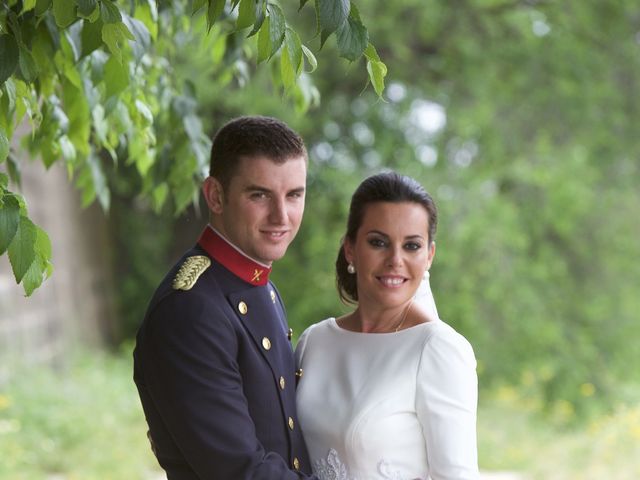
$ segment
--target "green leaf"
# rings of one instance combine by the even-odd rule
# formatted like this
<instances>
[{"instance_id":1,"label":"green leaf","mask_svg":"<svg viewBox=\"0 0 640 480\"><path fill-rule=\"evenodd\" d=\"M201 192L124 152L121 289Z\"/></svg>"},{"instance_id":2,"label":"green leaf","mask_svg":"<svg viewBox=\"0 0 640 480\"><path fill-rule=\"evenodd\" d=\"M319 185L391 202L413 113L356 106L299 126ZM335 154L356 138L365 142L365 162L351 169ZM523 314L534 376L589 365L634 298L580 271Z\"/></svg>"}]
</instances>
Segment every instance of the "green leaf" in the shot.
<instances>
[{"instance_id":1,"label":"green leaf","mask_svg":"<svg viewBox=\"0 0 640 480\"><path fill-rule=\"evenodd\" d=\"M387 73L387 66L382 62L373 45L369 44L365 50L364 54L367 59L367 70L375 91L380 98L384 90L384 79Z\"/></svg>"},{"instance_id":2,"label":"green leaf","mask_svg":"<svg viewBox=\"0 0 640 480\"><path fill-rule=\"evenodd\" d=\"M355 5L352 5L351 11L347 21L336 31L338 49L341 56L349 60L354 61L361 57L369 43L368 32L366 28L361 22L358 11Z\"/></svg>"},{"instance_id":3,"label":"green leaf","mask_svg":"<svg viewBox=\"0 0 640 480\"><path fill-rule=\"evenodd\" d=\"M268 59L270 55L271 49L271 44L269 32L270 28L269 24L271 20L267 17L259 31L258 38L258 49L257 62L260 63Z\"/></svg>"},{"instance_id":4,"label":"green leaf","mask_svg":"<svg viewBox=\"0 0 640 480\"><path fill-rule=\"evenodd\" d=\"M152 192L153 207L156 212L160 211L166 200L169 192L169 186L164 182L155 187Z\"/></svg>"},{"instance_id":5,"label":"green leaf","mask_svg":"<svg viewBox=\"0 0 640 480\"><path fill-rule=\"evenodd\" d=\"M98 5L97 0L76 0L78 8L78 14L86 18L90 16L96 9Z\"/></svg>"},{"instance_id":6,"label":"green leaf","mask_svg":"<svg viewBox=\"0 0 640 480\"><path fill-rule=\"evenodd\" d=\"M107 98L119 94L129 86L129 71L127 63L118 61L115 56L111 56L104 66L104 73L103 82L106 88L105 94Z\"/></svg>"},{"instance_id":7,"label":"green leaf","mask_svg":"<svg viewBox=\"0 0 640 480\"><path fill-rule=\"evenodd\" d=\"M104 24L99 18L95 23L85 19L82 26L81 39L82 48L81 57L85 57L102 46L103 42L102 37L102 29Z\"/></svg>"},{"instance_id":8,"label":"green leaf","mask_svg":"<svg viewBox=\"0 0 640 480\"><path fill-rule=\"evenodd\" d=\"M151 35L145 24L141 21L127 15L123 15L123 21L134 37L134 41L131 45L135 59L139 61L149 49L151 45Z\"/></svg>"},{"instance_id":9,"label":"green leaf","mask_svg":"<svg viewBox=\"0 0 640 480\"><path fill-rule=\"evenodd\" d=\"M11 264L16 282L20 283L25 274L35 259L35 244L37 236L36 227L28 217L21 215L19 219L18 227L14 236L8 248L9 259Z\"/></svg>"},{"instance_id":10,"label":"green leaf","mask_svg":"<svg viewBox=\"0 0 640 480\"><path fill-rule=\"evenodd\" d=\"M151 111L147 105L139 99L136 99L135 104L136 110L140 113L141 117L145 120L144 124L148 126L153 124L153 115Z\"/></svg>"},{"instance_id":11,"label":"green leaf","mask_svg":"<svg viewBox=\"0 0 640 480\"><path fill-rule=\"evenodd\" d=\"M2 196L3 204L0 210L0 255L4 254L11 243L17 231L20 218L20 208L18 200L14 196L10 194Z\"/></svg>"},{"instance_id":12,"label":"green leaf","mask_svg":"<svg viewBox=\"0 0 640 480\"><path fill-rule=\"evenodd\" d=\"M102 0L100 9L101 13L101 18L104 24L118 23L122 21L121 13L118 7L110 0Z\"/></svg>"},{"instance_id":13,"label":"green leaf","mask_svg":"<svg viewBox=\"0 0 640 480\"><path fill-rule=\"evenodd\" d=\"M321 47L323 46L328 36L342 26L346 21L350 11L350 0L316 0L316 6L319 24L319 26L322 32L321 39Z\"/></svg>"},{"instance_id":14,"label":"green leaf","mask_svg":"<svg viewBox=\"0 0 640 480\"><path fill-rule=\"evenodd\" d=\"M89 146L91 126L91 119L88 101L86 95L83 94L83 90L77 89L74 85L69 82L63 82L62 86L63 100L68 118L69 122L68 136L73 143L75 148L83 157L89 153Z\"/></svg>"},{"instance_id":15,"label":"green leaf","mask_svg":"<svg viewBox=\"0 0 640 480\"><path fill-rule=\"evenodd\" d=\"M239 10L238 17L236 25L238 29L242 29L246 28L250 26L255 23L256 17L256 4L255 0L241 0L239 6Z\"/></svg>"},{"instance_id":16,"label":"green leaf","mask_svg":"<svg viewBox=\"0 0 640 480\"><path fill-rule=\"evenodd\" d=\"M311 73L316 70L318 64L315 56L311 50L307 47L304 45L300 45L302 46L302 50L309 63L311 70L308 71L308 73Z\"/></svg>"},{"instance_id":17,"label":"green leaf","mask_svg":"<svg viewBox=\"0 0 640 480\"><path fill-rule=\"evenodd\" d=\"M51 0L37 0L35 8L35 13L37 17L39 17L45 14L49 9L51 5Z\"/></svg>"},{"instance_id":18,"label":"green leaf","mask_svg":"<svg viewBox=\"0 0 640 480\"><path fill-rule=\"evenodd\" d=\"M300 0L299 10L301 10L305 5L308 1L309 0Z\"/></svg>"},{"instance_id":19,"label":"green leaf","mask_svg":"<svg viewBox=\"0 0 640 480\"><path fill-rule=\"evenodd\" d=\"M9 180L9 178L7 174L3 173L0 172L0 187L4 190L6 190L8 186ZM0 206L4 204L1 202L4 202L3 198L0 198ZM4 196L4 192L2 192L3 194Z\"/></svg>"},{"instance_id":20,"label":"green leaf","mask_svg":"<svg viewBox=\"0 0 640 480\"><path fill-rule=\"evenodd\" d=\"M33 57L30 52L26 48L21 46L20 49L19 67L23 77L27 82L31 83L37 78L38 74L38 69Z\"/></svg>"},{"instance_id":21,"label":"green leaf","mask_svg":"<svg viewBox=\"0 0 640 480\"><path fill-rule=\"evenodd\" d=\"M53 11L56 24L61 28L65 28L75 21L77 17L76 14L76 0L53 0Z\"/></svg>"},{"instance_id":22,"label":"green leaf","mask_svg":"<svg viewBox=\"0 0 640 480\"><path fill-rule=\"evenodd\" d=\"M209 32L215 22L223 12L226 0L208 0L209 4L207 12L207 22L208 30Z\"/></svg>"},{"instance_id":23,"label":"green leaf","mask_svg":"<svg viewBox=\"0 0 640 480\"><path fill-rule=\"evenodd\" d=\"M107 45L109 49L119 62L123 62L122 55L122 50L125 46L127 40L135 40L132 34L122 22L110 23L104 25L102 29L102 36L103 40Z\"/></svg>"},{"instance_id":24,"label":"green leaf","mask_svg":"<svg viewBox=\"0 0 640 480\"><path fill-rule=\"evenodd\" d=\"M269 28L269 32L271 47L270 56L274 55L278 50L282 44L284 39L286 28L286 22L284 14L281 8L276 4L269 4L267 7L270 21Z\"/></svg>"},{"instance_id":25,"label":"green leaf","mask_svg":"<svg viewBox=\"0 0 640 480\"><path fill-rule=\"evenodd\" d=\"M192 16L196 13L203 7L207 4L207 0L194 0L192 6Z\"/></svg>"},{"instance_id":26,"label":"green leaf","mask_svg":"<svg viewBox=\"0 0 640 480\"><path fill-rule=\"evenodd\" d=\"M380 62L381 60L374 46L373 46L370 42L364 52L365 57L369 60L373 62Z\"/></svg>"},{"instance_id":27,"label":"green leaf","mask_svg":"<svg viewBox=\"0 0 640 480\"><path fill-rule=\"evenodd\" d=\"M35 244L36 258L24 276L22 282L24 290L27 296L30 296L36 288L40 286L44 280L50 276L52 271L52 266L50 262L52 252L50 239L44 230L36 225L36 240Z\"/></svg>"},{"instance_id":28,"label":"green leaf","mask_svg":"<svg viewBox=\"0 0 640 480\"><path fill-rule=\"evenodd\" d=\"M19 63L19 51L17 43L13 35L9 34L0 35L0 57L2 60L0 63L0 85L4 83L14 72Z\"/></svg>"},{"instance_id":29,"label":"green leaf","mask_svg":"<svg viewBox=\"0 0 640 480\"><path fill-rule=\"evenodd\" d=\"M76 156L76 151L75 147L67 135L62 135L58 140L58 142L62 156L66 161L71 161L75 160Z\"/></svg>"},{"instance_id":30,"label":"green leaf","mask_svg":"<svg viewBox=\"0 0 640 480\"><path fill-rule=\"evenodd\" d=\"M256 0L256 5L255 9L256 15L256 20L254 26L252 30L247 36L250 37L260 31L266 18L266 0Z\"/></svg>"},{"instance_id":31,"label":"green leaf","mask_svg":"<svg viewBox=\"0 0 640 480\"><path fill-rule=\"evenodd\" d=\"M288 51L289 57L290 60L295 73L295 76L298 77L302 70L303 64L303 59L302 46L298 34L291 28L287 27L285 34L285 44Z\"/></svg>"},{"instance_id":32,"label":"green leaf","mask_svg":"<svg viewBox=\"0 0 640 480\"><path fill-rule=\"evenodd\" d=\"M110 195L106 180L99 157L95 155L90 155L88 158L87 163L90 170L94 191L103 210L108 212L110 201Z\"/></svg>"},{"instance_id":33,"label":"green leaf","mask_svg":"<svg viewBox=\"0 0 640 480\"><path fill-rule=\"evenodd\" d=\"M152 39L156 40L158 29L158 16L155 4L155 0L149 0L149 1L137 7L135 12L136 18L144 23Z\"/></svg>"},{"instance_id":34,"label":"green leaf","mask_svg":"<svg viewBox=\"0 0 640 480\"><path fill-rule=\"evenodd\" d=\"M9 141L7 137L3 131L0 131L0 163L2 163L7 159L9 152L10 148Z\"/></svg>"},{"instance_id":35,"label":"green leaf","mask_svg":"<svg viewBox=\"0 0 640 480\"><path fill-rule=\"evenodd\" d=\"M295 70L290 57L288 48L284 48L282 51L280 61L280 68L282 80L286 93L295 86L296 74Z\"/></svg>"},{"instance_id":36,"label":"green leaf","mask_svg":"<svg viewBox=\"0 0 640 480\"><path fill-rule=\"evenodd\" d=\"M21 13L21 14L34 9L36 5L36 0L24 0L23 3L23 7Z\"/></svg>"},{"instance_id":37,"label":"green leaf","mask_svg":"<svg viewBox=\"0 0 640 480\"><path fill-rule=\"evenodd\" d=\"M17 185L21 185L21 174L20 165L13 155L9 154L7 161L7 170L9 174L9 177L13 183Z\"/></svg>"}]
</instances>

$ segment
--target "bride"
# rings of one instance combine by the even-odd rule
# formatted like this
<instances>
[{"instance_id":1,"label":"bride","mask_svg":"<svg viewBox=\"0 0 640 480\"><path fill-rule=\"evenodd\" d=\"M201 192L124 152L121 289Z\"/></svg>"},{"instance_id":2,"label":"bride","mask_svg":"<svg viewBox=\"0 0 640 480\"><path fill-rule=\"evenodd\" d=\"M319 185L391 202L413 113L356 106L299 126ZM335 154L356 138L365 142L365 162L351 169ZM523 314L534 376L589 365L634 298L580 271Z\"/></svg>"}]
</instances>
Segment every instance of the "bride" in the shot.
<instances>
[{"instance_id":1,"label":"bride","mask_svg":"<svg viewBox=\"0 0 640 480\"><path fill-rule=\"evenodd\" d=\"M451 327L439 319L428 283L428 271L434 258L437 211L432 199L419 183L408 177L389 172L372 176L362 182L352 197L346 234L336 262L338 291L342 300L355 306L355 310L339 318L330 318L311 326L301 335L296 351L300 379L297 389L297 404L300 422L312 462L314 473L322 480L409 480L413 479L452 480L478 479L476 431L477 381L474 353L469 343Z\"/></svg>"}]
</instances>

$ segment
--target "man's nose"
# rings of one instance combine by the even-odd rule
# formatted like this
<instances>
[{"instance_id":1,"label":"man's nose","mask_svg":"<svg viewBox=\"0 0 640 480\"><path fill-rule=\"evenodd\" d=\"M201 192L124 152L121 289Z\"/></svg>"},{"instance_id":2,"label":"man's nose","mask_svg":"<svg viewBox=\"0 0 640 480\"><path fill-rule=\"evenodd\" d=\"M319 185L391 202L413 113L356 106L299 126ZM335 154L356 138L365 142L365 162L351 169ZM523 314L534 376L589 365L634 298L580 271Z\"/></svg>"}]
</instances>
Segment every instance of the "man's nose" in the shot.
<instances>
[{"instance_id":1,"label":"man's nose","mask_svg":"<svg viewBox=\"0 0 640 480\"><path fill-rule=\"evenodd\" d=\"M284 199L273 198L271 205L269 219L272 223L281 225L286 223L287 214L286 211L286 204Z\"/></svg>"}]
</instances>

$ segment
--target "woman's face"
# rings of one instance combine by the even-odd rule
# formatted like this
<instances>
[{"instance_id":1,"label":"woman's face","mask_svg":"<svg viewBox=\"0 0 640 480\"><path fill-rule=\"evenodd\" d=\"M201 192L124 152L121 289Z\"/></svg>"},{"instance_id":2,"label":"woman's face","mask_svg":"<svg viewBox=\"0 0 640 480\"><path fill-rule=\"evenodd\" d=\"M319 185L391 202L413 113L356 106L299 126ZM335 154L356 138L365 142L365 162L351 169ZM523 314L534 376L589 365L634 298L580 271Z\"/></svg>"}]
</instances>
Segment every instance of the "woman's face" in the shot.
<instances>
[{"instance_id":1,"label":"woman's face","mask_svg":"<svg viewBox=\"0 0 640 480\"><path fill-rule=\"evenodd\" d=\"M422 205L412 202L393 203L389 202L375 202L366 207L362 223L357 232L355 242L351 242L347 239L344 244L346 259L355 266L356 270L358 295L359 303L372 302L384 308L390 308L404 304L414 295L423 277L424 273L430 266L435 253L435 244L428 241L428 213Z\"/></svg>"}]
</instances>

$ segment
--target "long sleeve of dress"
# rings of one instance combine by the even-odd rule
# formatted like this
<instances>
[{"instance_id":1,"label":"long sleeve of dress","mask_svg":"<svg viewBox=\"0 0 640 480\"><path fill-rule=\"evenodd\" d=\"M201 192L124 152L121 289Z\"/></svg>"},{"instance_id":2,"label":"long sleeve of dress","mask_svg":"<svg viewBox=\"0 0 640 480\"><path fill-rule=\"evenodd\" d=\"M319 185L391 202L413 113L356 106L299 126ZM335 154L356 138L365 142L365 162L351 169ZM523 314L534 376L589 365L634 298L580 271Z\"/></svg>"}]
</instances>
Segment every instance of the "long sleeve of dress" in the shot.
<instances>
[{"instance_id":1,"label":"long sleeve of dress","mask_svg":"<svg viewBox=\"0 0 640 480\"><path fill-rule=\"evenodd\" d=\"M424 346L417 374L416 411L423 429L430 472L431 480L475 480L479 479L477 460L476 419L477 403L477 386L476 363L473 350L468 340L447 326L428 338Z\"/></svg>"}]
</instances>

